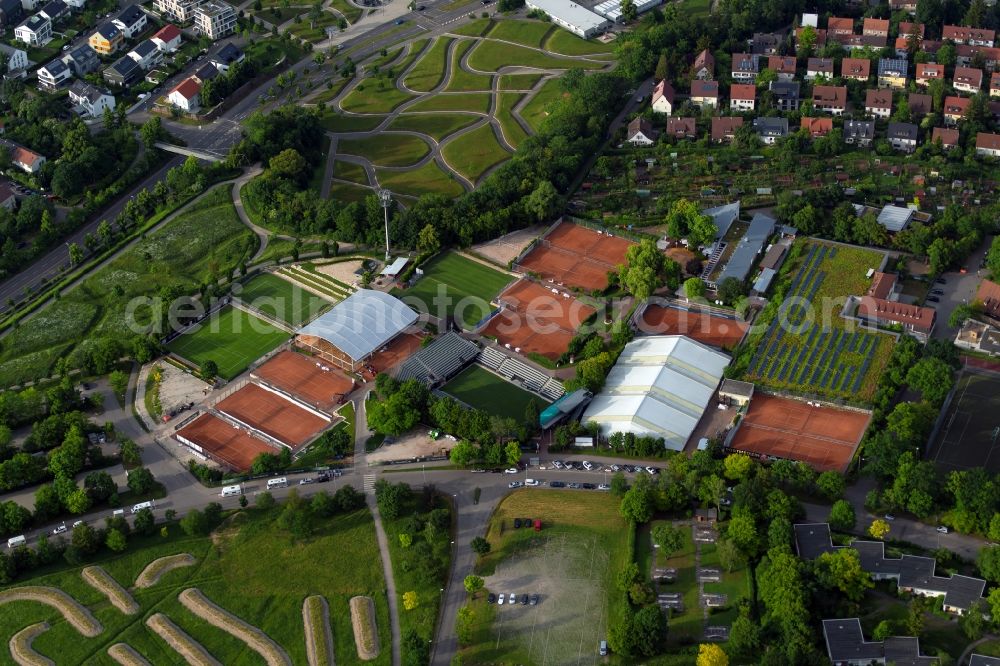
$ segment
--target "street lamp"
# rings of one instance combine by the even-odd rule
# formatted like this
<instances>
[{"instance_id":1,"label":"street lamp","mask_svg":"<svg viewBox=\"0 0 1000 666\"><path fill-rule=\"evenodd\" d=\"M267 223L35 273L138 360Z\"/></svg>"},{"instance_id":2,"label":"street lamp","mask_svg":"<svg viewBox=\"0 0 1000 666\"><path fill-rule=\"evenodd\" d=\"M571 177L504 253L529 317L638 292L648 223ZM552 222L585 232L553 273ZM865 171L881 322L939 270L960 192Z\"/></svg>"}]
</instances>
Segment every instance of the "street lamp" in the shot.
<instances>
[{"instance_id":1,"label":"street lamp","mask_svg":"<svg viewBox=\"0 0 1000 666\"><path fill-rule=\"evenodd\" d=\"M380 203L384 211L385 228L386 250L385 259L387 263L390 259L390 251L388 225L388 209L392 201L392 195L390 191L386 189L380 189L377 193Z\"/></svg>"}]
</instances>

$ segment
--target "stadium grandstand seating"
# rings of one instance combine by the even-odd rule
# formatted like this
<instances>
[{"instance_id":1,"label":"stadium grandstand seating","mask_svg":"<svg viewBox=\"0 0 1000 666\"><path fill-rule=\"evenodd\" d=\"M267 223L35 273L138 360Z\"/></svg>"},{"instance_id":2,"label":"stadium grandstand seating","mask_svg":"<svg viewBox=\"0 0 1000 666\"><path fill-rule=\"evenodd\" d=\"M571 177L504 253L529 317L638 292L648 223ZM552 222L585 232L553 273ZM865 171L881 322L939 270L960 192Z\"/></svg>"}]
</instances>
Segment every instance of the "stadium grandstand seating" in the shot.
<instances>
[{"instance_id":1,"label":"stadium grandstand seating","mask_svg":"<svg viewBox=\"0 0 1000 666\"><path fill-rule=\"evenodd\" d=\"M521 384L527 389L537 393L550 400L556 400L565 393L561 383L529 365L507 355L493 347L485 347L479 355L478 362L484 366L495 371L502 376Z\"/></svg>"},{"instance_id":2,"label":"stadium grandstand seating","mask_svg":"<svg viewBox=\"0 0 1000 666\"><path fill-rule=\"evenodd\" d=\"M455 374L476 358L480 351L477 345L454 332L448 332L414 354L397 368L393 374L401 381L415 378L428 385L434 385L442 383Z\"/></svg>"}]
</instances>

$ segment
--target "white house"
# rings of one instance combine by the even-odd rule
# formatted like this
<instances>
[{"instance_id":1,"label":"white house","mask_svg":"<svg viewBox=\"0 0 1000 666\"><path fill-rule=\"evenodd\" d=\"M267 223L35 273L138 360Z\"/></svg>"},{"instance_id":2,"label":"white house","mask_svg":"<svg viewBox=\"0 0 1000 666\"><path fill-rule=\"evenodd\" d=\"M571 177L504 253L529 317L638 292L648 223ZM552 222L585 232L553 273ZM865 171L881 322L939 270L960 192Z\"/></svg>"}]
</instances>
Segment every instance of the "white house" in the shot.
<instances>
[{"instance_id":1,"label":"white house","mask_svg":"<svg viewBox=\"0 0 1000 666\"><path fill-rule=\"evenodd\" d=\"M113 95L106 91L101 90L90 84L77 79L68 89L69 99L75 106L78 113L94 118L102 117L106 109L111 110L115 109L115 99Z\"/></svg>"},{"instance_id":2,"label":"white house","mask_svg":"<svg viewBox=\"0 0 1000 666\"><path fill-rule=\"evenodd\" d=\"M661 80L653 90L651 107L654 111L668 115L672 113L675 95L673 88L666 80Z\"/></svg>"},{"instance_id":3,"label":"white house","mask_svg":"<svg viewBox=\"0 0 1000 666\"><path fill-rule=\"evenodd\" d=\"M163 54L151 39L147 39L136 45L132 50L127 53L127 56L134 60L144 71L147 71L162 61Z\"/></svg>"},{"instance_id":4,"label":"white house","mask_svg":"<svg viewBox=\"0 0 1000 666\"><path fill-rule=\"evenodd\" d=\"M39 68L36 73L40 88L46 90L56 90L64 83L72 78L72 71L62 59L55 59L54 60Z\"/></svg>"},{"instance_id":5,"label":"white house","mask_svg":"<svg viewBox=\"0 0 1000 666\"><path fill-rule=\"evenodd\" d=\"M171 105L188 113L194 113L198 111L200 107L200 96L201 84L193 77L188 77L174 88L168 95L168 100Z\"/></svg>"},{"instance_id":6,"label":"white house","mask_svg":"<svg viewBox=\"0 0 1000 666\"><path fill-rule=\"evenodd\" d=\"M658 133L650 122L642 118L636 118L629 123L626 140L629 144L646 146L651 145L657 141Z\"/></svg>"},{"instance_id":7,"label":"white house","mask_svg":"<svg viewBox=\"0 0 1000 666\"><path fill-rule=\"evenodd\" d=\"M6 44L0 44L0 51L6 59L7 65L7 72L13 72L26 69L29 64L26 51Z\"/></svg>"},{"instance_id":8,"label":"white house","mask_svg":"<svg viewBox=\"0 0 1000 666\"><path fill-rule=\"evenodd\" d=\"M47 161L45 157L26 148L21 146L17 146L12 150L11 157L12 164L20 168L27 173L37 173Z\"/></svg>"},{"instance_id":9,"label":"white house","mask_svg":"<svg viewBox=\"0 0 1000 666\"><path fill-rule=\"evenodd\" d=\"M195 28L198 32L213 40L218 40L232 33L235 29L237 14L235 7L219 0L206 0L204 3L195 8L193 13Z\"/></svg>"},{"instance_id":10,"label":"white house","mask_svg":"<svg viewBox=\"0 0 1000 666\"><path fill-rule=\"evenodd\" d=\"M1000 135L980 132L976 138L976 153L979 155L994 157L1000 157Z\"/></svg>"},{"instance_id":11,"label":"white house","mask_svg":"<svg viewBox=\"0 0 1000 666\"><path fill-rule=\"evenodd\" d=\"M51 21L36 14L31 16L21 24L15 28L14 33L15 39L31 46L42 46L52 40L52 28Z\"/></svg>"},{"instance_id":12,"label":"white house","mask_svg":"<svg viewBox=\"0 0 1000 666\"><path fill-rule=\"evenodd\" d=\"M151 39L157 46L160 51L166 53L172 53L181 45L181 30L172 24L167 24L160 29Z\"/></svg>"},{"instance_id":13,"label":"white house","mask_svg":"<svg viewBox=\"0 0 1000 666\"><path fill-rule=\"evenodd\" d=\"M122 10L111 22L122 31L125 39L132 39L141 33L146 27L148 22L148 18L145 12L137 4L133 4Z\"/></svg>"}]
</instances>

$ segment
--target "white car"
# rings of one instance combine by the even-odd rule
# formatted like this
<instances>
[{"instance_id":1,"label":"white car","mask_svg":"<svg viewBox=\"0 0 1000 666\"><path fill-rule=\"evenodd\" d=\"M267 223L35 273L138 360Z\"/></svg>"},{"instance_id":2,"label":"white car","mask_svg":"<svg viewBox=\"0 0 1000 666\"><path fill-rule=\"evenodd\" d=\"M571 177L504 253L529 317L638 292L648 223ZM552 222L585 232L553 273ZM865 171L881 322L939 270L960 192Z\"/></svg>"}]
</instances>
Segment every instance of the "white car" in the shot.
<instances>
[{"instance_id":1,"label":"white car","mask_svg":"<svg viewBox=\"0 0 1000 666\"><path fill-rule=\"evenodd\" d=\"M524 483L525 486L532 486L530 487L538 486L540 485L539 481L535 479L526 479Z\"/></svg>"},{"instance_id":2,"label":"white car","mask_svg":"<svg viewBox=\"0 0 1000 666\"><path fill-rule=\"evenodd\" d=\"M508 596L508 604L511 605L516 604L517 602L516 594L512 593L511 592Z\"/></svg>"},{"instance_id":3,"label":"white car","mask_svg":"<svg viewBox=\"0 0 1000 666\"><path fill-rule=\"evenodd\" d=\"M513 481L508 484L509 489L514 489L522 487L522 482L518 481Z\"/></svg>"},{"instance_id":4,"label":"white car","mask_svg":"<svg viewBox=\"0 0 1000 666\"><path fill-rule=\"evenodd\" d=\"M560 461L556 460L557 461L553 461L552 465L557 469L562 469L564 464Z\"/></svg>"},{"instance_id":5,"label":"white car","mask_svg":"<svg viewBox=\"0 0 1000 666\"><path fill-rule=\"evenodd\" d=\"M948 534L949 532L949 528L945 526L940 526L936 528L936 531L943 534Z\"/></svg>"},{"instance_id":6,"label":"white car","mask_svg":"<svg viewBox=\"0 0 1000 666\"><path fill-rule=\"evenodd\" d=\"M505 595L504 593L500 593L497 601L498 605L502 606L505 602Z\"/></svg>"},{"instance_id":7,"label":"white car","mask_svg":"<svg viewBox=\"0 0 1000 666\"><path fill-rule=\"evenodd\" d=\"M67 532L67 527L65 523L63 523L52 530L52 535L58 535Z\"/></svg>"},{"instance_id":8,"label":"white car","mask_svg":"<svg viewBox=\"0 0 1000 666\"><path fill-rule=\"evenodd\" d=\"M516 474L518 473L518 469L516 467L512 467L505 470L504 473L509 474Z\"/></svg>"},{"instance_id":9,"label":"white car","mask_svg":"<svg viewBox=\"0 0 1000 666\"><path fill-rule=\"evenodd\" d=\"M593 464L586 460L582 462L583 467L588 471L592 470L593 468Z\"/></svg>"},{"instance_id":10,"label":"white car","mask_svg":"<svg viewBox=\"0 0 1000 666\"><path fill-rule=\"evenodd\" d=\"M72 526L74 529L78 526L85 524L83 520L78 520L74 522Z\"/></svg>"},{"instance_id":11,"label":"white car","mask_svg":"<svg viewBox=\"0 0 1000 666\"><path fill-rule=\"evenodd\" d=\"M888 521L894 521L895 519L894 515L890 514L885 514L884 519Z\"/></svg>"},{"instance_id":12,"label":"white car","mask_svg":"<svg viewBox=\"0 0 1000 666\"><path fill-rule=\"evenodd\" d=\"M603 483L599 485L598 486L598 490L605 491L609 491L610 489L610 484Z\"/></svg>"},{"instance_id":13,"label":"white car","mask_svg":"<svg viewBox=\"0 0 1000 666\"><path fill-rule=\"evenodd\" d=\"M657 473L657 469L655 467L649 466L645 466L645 471L651 475L655 475Z\"/></svg>"}]
</instances>

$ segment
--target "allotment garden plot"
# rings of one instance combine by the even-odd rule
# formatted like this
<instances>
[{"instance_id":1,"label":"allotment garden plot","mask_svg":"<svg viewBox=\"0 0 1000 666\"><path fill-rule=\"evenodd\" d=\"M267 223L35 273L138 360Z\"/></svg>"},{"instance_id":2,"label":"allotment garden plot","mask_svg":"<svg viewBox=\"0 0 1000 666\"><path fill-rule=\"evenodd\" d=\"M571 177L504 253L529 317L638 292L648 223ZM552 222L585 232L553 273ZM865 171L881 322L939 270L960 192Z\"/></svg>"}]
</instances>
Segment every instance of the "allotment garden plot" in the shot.
<instances>
[{"instance_id":1,"label":"allotment garden plot","mask_svg":"<svg viewBox=\"0 0 1000 666\"><path fill-rule=\"evenodd\" d=\"M860 330L853 322L841 318L840 311L849 295L864 295L869 286L867 271L881 267L882 255L876 251L809 241L803 244L802 255L779 313L770 323L749 366L746 378L769 387L815 395L825 398L864 402L872 398L879 377L888 361L893 343L892 336Z\"/></svg>"}]
</instances>

